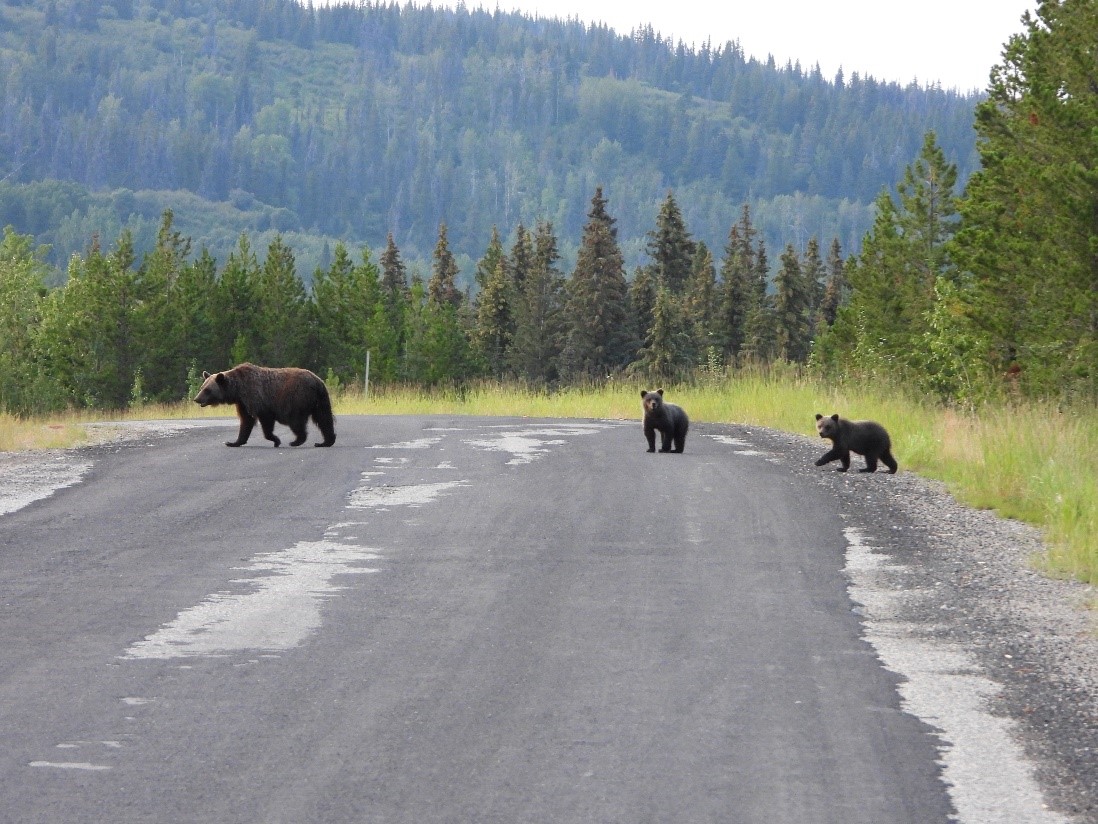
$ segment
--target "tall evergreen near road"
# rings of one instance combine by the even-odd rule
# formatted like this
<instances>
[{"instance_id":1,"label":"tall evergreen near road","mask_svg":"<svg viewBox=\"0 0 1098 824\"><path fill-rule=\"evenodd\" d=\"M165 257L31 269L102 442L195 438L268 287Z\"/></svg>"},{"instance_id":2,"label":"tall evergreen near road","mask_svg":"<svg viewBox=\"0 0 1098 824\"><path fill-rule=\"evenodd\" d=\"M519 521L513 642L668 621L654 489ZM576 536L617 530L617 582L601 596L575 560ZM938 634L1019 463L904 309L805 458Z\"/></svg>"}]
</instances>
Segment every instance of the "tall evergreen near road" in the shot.
<instances>
[{"instance_id":1,"label":"tall evergreen near road","mask_svg":"<svg viewBox=\"0 0 1098 824\"><path fill-rule=\"evenodd\" d=\"M563 343L565 302L567 298L564 279L556 267L560 257L552 224L543 221L536 228L530 267L517 291L515 317L515 336L510 352L510 363L517 374L537 385L544 385L557 380L559 376L559 359Z\"/></svg>"},{"instance_id":2,"label":"tall evergreen near road","mask_svg":"<svg viewBox=\"0 0 1098 824\"><path fill-rule=\"evenodd\" d=\"M1013 37L1004 49L1001 63L993 69L987 99L978 106L976 120L982 168L971 178L961 205L962 226L950 250L961 274L959 297L973 323L978 342L1000 386L1005 375L1033 395L1061 395L1065 390L1098 399L1098 141L1098 81L1094 53L1098 35L1098 5L1092 0L1041 2L1035 17L1025 15L1025 31Z\"/></svg>"},{"instance_id":3,"label":"tall evergreen near road","mask_svg":"<svg viewBox=\"0 0 1098 824\"><path fill-rule=\"evenodd\" d=\"M602 188L598 187L592 199L570 287L567 316L569 325L562 360L566 374L576 378L601 378L617 372L633 359L636 338L630 324L627 298L628 290L622 254L617 242L615 220L607 212Z\"/></svg>"},{"instance_id":4,"label":"tall evergreen near road","mask_svg":"<svg viewBox=\"0 0 1098 824\"><path fill-rule=\"evenodd\" d=\"M954 277L948 265L948 243L956 228L955 167L947 162L932 133L927 134L920 154L906 170L898 189L898 203L884 190L877 199L877 214L872 230L864 239L861 253L848 263L845 273L851 288L850 302L838 310L835 324L821 337L820 350L838 368L901 376L905 379L919 379L931 370L928 337L940 280Z\"/></svg>"},{"instance_id":5,"label":"tall evergreen near road","mask_svg":"<svg viewBox=\"0 0 1098 824\"><path fill-rule=\"evenodd\" d=\"M680 209L672 193L668 192L661 206L656 222L656 229L647 234L647 252L652 261L652 267L658 284L677 297L684 292L691 276L696 245L687 229Z\"/></svg>"}]
</instances>

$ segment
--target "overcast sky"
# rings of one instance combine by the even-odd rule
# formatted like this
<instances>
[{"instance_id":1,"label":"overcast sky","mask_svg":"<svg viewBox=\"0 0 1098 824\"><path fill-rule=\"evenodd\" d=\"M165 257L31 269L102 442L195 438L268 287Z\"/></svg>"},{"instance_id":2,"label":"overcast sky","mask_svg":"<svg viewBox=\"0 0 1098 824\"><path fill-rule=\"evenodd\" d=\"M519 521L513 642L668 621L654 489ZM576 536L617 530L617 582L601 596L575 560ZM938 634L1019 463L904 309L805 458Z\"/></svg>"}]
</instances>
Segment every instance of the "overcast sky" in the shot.
<instances>
[{"instance_id":1,"label":"overcast sky","mask_svg":"<svg viewBox=\"0 0 1098 824\"><path fill-rule=\"evenodd\" d=\"M605 23L623 35L647 23L663 36L700 46L708 38L715 47L737 39L746 54L764 61L771 53L780 65L798 60L806 71L818 63L825 77L831 80L841 66L847 78L855 71L883 81L934 83L963 92L986 89L990 67L999 61L1003 45L1012 34L1022 32L1021 17L1025 11L1036 11L1036 0L805 0L466 0L466 7L518 11L534 16ZM434 5L453 7L456 0L435 0Z\"/></svg>"}]
</instances>

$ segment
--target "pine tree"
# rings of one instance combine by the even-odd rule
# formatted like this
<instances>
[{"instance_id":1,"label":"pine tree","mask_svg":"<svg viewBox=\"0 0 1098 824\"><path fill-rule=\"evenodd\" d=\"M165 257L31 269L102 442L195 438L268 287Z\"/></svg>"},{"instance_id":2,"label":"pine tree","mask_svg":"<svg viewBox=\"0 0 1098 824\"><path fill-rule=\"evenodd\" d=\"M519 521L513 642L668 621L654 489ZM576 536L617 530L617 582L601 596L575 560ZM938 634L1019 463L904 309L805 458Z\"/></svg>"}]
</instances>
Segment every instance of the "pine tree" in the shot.
<instances>
[{"instance_id":1,"label":"pine tree","mask_svg":"<svg viewBox=\"0 0 1098 824\"><path fill-rule=\"evenodd\" d=\"M381 306L377 311L373 326L381 332L378 336L378 352L371 362L371 369L379 381L394 381L402 374L411 299L405 264L390 232L387 236L386 248L380 259L382 271L381 288Z\"/></svg>"},{"instance_id":2,"label":"pine tree","mask_svg":"<svg viewBox=\"0 0 1098 824\"><path fill-rule=\"evenodd\" d=\"M259 365L281 367L302 365L308 361L305 346L307 339L307 297L304 285L296 271L296 259L291 248L285 244L281 235L276 235L269 245L259 278L260 287L256 318L259 347L258 353Z\"/></svg>"},{"instance_id":3,"label":"pine tree","mask_svg":"<svg viewBox=\"0 0 1098 824\"><path fill-rule=\"evenodd\" d=\"M841 245L836 237L830 247L826 269L827 273L827 278L819 309L817 327L817 334L834 324L839 308L849 300L849 286L845 274Z\"/></svg>"},{"instance_id":4,"label":"pine tree","mask_svg":"<svg viewBox=\"0 0 1098 824\"><path fill-rule=\"evenodd\" d=\"M698 242L695 252L693 268L684 298L684 309L687 321L691 329L692 346L695 360L702 360L711 347L719 352L719 344L715 326L718 314L718 294L716 278L716 266L711 252L703 242Z\"/></svg>"},{"instance_id":5,"label":"pine tree","mask_svg":"<svg viewBox=\"0 0 1098 824\"><path fill-rule=\"evenodd\" d=\"M691 330L680 301L667 287L660 287L652 311L652 322L645 338L645 344L638 354L638 359L634 366L639 373L649 380L658 383L669 382L683 377L693 365Z\"/></svg>"},{"instance_id":6,"label":"pine tree","mask_svg":"<svg viewBox=\"0 0 1098 824\"><path fill-rule=\"evenodd\" d=\"M801 363L807 359L811 341L811 323L812 296L797 253L790 243L781 257L781 265L775 279L774 315L776 354L780 359L793 363Z\"/></svg>"},{"instance_id":7,"label":"pine tree","mask_svg":"<svg viewBox=\"0 0 1098 824\"><path fill-rule=\"evenodd\" d=\"M260 345L257 330L256 316L260 289L260 267L247 235L243 234L239 237L236 249L230 254L218 280L216 291L217 299L212 311L215 352L210 365L201 364L204 371L221 371L243 362L257 359Z\"/></svg>"},{"instance_id":8,"label":"pine tree","mask_svg":"<svg viewBox=\"0 0 1098 824\"><path fill-rule=\"evenodd\" d=\"M439 227L437 240L433 255L432 275L428 283L428 300L439 306L448 305L457 310L463 303L463 294L457 287L458 267L455 259L449 247L446 224L442 223Z\"/></svg>"},{"instance_id":9,"label":"pine tree","mask_svg":"<svg viewBox=\"0 0 1098 824\"><path fill-rule=\"evenodd\" d=\"M510 353L511 366L519 376L536 384L548 384L559 377L559 358L563 346L564 320L563 314L566 301L565 280L556 268L560 257L557 247L557 240L551 223L543 222L538 225L534 241L534 251L529 270L518 293L515 317L515 334Z\"/></svg>"},{"instance_id":10,"label":"pine tree","mask_svg":"<svg viewBox=\"0 0 1098 824\"><path fill-rule=\"evenodd\" d=\"M510 349L514 335L514 287L510 277L506 260L502 256L495 259L495 268L484 284L478 298L475 337L476 350L490 376L497 379L504 377L510 364Z\"/></svg>"},{"instance_id":11,"label":"pine tree","mask_svg":"<svg viewBox=\"0 0 1098 824\"><path fill-rule=\"evenodd\" d=\"M976 121L981 167L970 179L961 205L962 227L949 250L958 270L959 297L973 328L964 332L983 339L972 369L986 362L990 379L1001 386L1005 375L1032 394L1059 395L1069 391L1098 399L1098 258L1094 220L1098 210L1098 85L1095 80L1094 44L1098 39L1098 7L1089 0L1040 2L1035 17L1025 15L1025 31L1006 44L1001 64L993 68L987 100L977 106Z\"/></svg>"},{"instance_id":12,"label":"pine tree","mask_svg":"<svg viewBox=\"0 0 1098 824\"><path fill-rule=\"evenodd\" d=\"M36 371L34 367L34 332L38 326L45 289L44 282L49 269L45 262L48 249L44 247L33 247L33 237L18 234L10 227L5 227L0 245L0 412L20 414L30 411L35 406L32 385Z\"/></svg>"},{"instance_id":13,"label":"pine tree","mask_svg":"<svg viewBox=\"0 0 1098 824\"><path fill-rule=\"evenodd\" d=\"M598 186L592 200L569 290L568 313L569 326L562 358L564 367L569 375L575 377L601 377L617 372L630 362L635 346L630 328L627 298L628 289L621 252L617 242L615 220L607 213L602 188Z\"/></svg>"},{"instance_id":14,"label":"pine tree","mask_svg":"<svg viewBox=\"0 0 1098 824\"><path fill-rule=\"evenodd\" d=\"M648 232L646 251L652 259L653 275L660 286L667 289L675 296L681 295L688 284L693 267L693 258L696 246L687 229L680 210L672 193L668 191L657 218L655 230Z\"/></svg>"},{"instance_id":15,"label":"pine tree","mask_svg":"<svg viewBox=\"0 0 1098 824\"><path fill-rule=\"evenodd\" d=\"M721 283L718 314L715 324L715 332L723 347L727 363L734 364L739 360L748 337L747 329L748 319L758 301L757 254L754 239L757 233L751 222L749 207L744 204L739 222L730 228L721 269Z\"/></svg>"},{"instance_id":16,"label":"pine tree","mask_svg":"<svg viewBox=\"0 0 1098 824\"><path fill-rule=\"evenodd\" d=\"M383 346L380 338L386 330L377 328L376 321L382 298L378 266L373 262L368 248L363 248L361 264L355 265L344 244L338 243L328 270L319 270L314 274L311 303L314 316L315 355L308 366L323 376L330 370L345 383L364 377L367 350L373 355Z\"/></svg>"}]
</instances>

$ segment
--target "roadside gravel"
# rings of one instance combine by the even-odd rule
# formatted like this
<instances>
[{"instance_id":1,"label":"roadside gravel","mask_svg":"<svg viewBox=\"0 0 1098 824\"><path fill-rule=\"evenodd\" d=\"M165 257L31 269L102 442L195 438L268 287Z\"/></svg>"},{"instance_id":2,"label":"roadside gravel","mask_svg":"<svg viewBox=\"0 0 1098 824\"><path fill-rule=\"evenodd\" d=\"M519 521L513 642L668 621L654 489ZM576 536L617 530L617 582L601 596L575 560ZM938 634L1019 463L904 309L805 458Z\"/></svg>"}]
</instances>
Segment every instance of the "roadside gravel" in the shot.
<instances>
[{"instance_id":1,"label":"roadside gravel","mask_svg":"<svg viewBox=\"0 0 1098 824\"><path fill-rule=\"evenodd\" d=\"M986 711L1010 720L1013 737L1032 763L1047 806L1077 823L1098 821L1098 589L1077 582L1050 578L1036 568L1045 549L1040 533L1032 527L959 504L943 485L904 471L902 460L898 475L856 473L853 469L865 465L857 455L848 474L812 465L824 450L821 440L755 427L711 426L700 431L724 432L777 456L795 472L810 477L834 495L843 518L866 537L874 552L883 554L884 584L902 596L889 602L903 614L897 616L917 637L964 650L982 674L1000 687L986 697ZM867 625L875 619L870 606L864 614Z\"/></svg>"}]
</instances>

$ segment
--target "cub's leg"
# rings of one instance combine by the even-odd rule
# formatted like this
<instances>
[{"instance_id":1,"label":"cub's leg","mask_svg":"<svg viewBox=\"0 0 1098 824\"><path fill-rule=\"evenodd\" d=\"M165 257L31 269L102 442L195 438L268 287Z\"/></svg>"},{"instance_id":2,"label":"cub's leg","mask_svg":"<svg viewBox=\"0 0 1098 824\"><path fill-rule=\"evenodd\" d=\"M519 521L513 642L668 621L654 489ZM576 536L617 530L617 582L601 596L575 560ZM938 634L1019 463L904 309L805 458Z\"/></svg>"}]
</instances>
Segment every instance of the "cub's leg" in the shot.
<instances>
[{"instance_id":1,"label":"cub's leg","mask_svg":"<svg viewBox=\"0 0 1098 824\"><path fill-rule=\"evenodd\" d=\"M874 473L877 471L878 461L877 455L873 453L869 453L865 455L866 466L862 469L858 471L862 472L869 473Z\"/></svg>"},{"instance_id":2,"label":"cub's leg","mask_svg":"<svg viewBox=\"0 0 1098 824\"><path fill-rule=\"evenodd\" d=\"M672 445L673 439L671 429L663 429L661 432L661 446L660 453L667 453L672 451Z\"/></svg>"},{"instance_id":3,"label":"cub's leg","mask_svg":"<svg viewBox=\"0 0 1098 824\"><path fill-rule=\"evenodd\" d=\"M651 453L655 452L655 428L646 424L644 427L644 432L648 445L647 452Z\"/></svg>"},{"instance_id":4,"label":"cub's leg","mask_svg":"<svg viewBox=\"0 0 1098 824\"><path fill-rule=\"evenodd\" d=\"M898 469L898 463L892 455L890 450L886 450L881 456L881 460L888 468L890 474L895 474Z\"/></svg>"}]
</instances>

